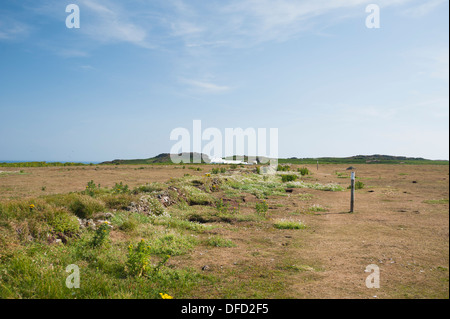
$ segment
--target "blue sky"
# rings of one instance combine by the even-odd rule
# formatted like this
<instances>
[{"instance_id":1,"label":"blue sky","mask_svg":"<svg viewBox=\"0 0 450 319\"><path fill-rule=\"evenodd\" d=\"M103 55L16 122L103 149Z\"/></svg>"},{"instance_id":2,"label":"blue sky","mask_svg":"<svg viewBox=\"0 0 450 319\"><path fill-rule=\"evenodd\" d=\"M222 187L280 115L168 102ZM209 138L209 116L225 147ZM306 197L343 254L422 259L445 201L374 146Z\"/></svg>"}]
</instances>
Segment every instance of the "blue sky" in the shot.
<instances>
[{"instance_id":1,"label":"blue sky","mask_svg":"<svg viewBox=\"0 0 450 319\"><path fill-rule=\"evenodd\" d=\"M170 132L177 127L192 129L193 120L201 120L203 128L279 128L279 157L309 157L384 154L443 159L449 159L449 28L448 1L384 0L207 0L78 0L60 1L2 0L0 4L0 160L85 161L101 161L119 158L147 158L170 150L175 142L170 140ZM381 29L366 28L366 6L372 2L381 7ZM66 28L66 6L72 3L80 7L81 26L78 30Z\"/></svg>"}]
</instances>

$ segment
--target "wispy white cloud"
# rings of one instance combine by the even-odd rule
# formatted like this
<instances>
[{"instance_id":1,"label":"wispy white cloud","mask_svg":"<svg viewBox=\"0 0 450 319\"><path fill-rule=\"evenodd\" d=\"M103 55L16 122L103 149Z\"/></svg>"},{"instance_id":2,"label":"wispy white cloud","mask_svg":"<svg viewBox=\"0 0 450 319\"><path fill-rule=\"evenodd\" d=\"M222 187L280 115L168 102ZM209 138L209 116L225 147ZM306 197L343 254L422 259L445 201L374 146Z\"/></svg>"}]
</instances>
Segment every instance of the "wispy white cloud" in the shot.
<instances>
[{"instance_id":1,"label":"wispy white cloud","mask_svg":"<svg viewBox=\"0 0 450 319\"><path fill-rule=\"evenodd\" d=\"M335 13L335 16L351 17L357 15L365 16L365 5L373 3L373 0L343 0L339 1L321 0L234 0L226 2L213 0L203 3L201 7L195 7L182 0L168 2L175 8L172 24L181 26L186 31L186 35L190 39L185 43L192 43L192 33L196 34L198 42L210 42L217 41L238 47L247 47L270 41L285 41L306 31L311 31L317 24L316 18ZM408 3L412 0L380 0L376 2L381 8ZM342 21L334 17L332 21ZM175 35L184 35L181 31ZM180 10L182 8L187 11Z\"/></svg>"},{"instance_id":2,"label":"wispy white cloud","mask_svg":"<svg viewBox=\"0 0 450 319\"><path fill-rule=\"evenodd\" d=\"M95 70L95 69L93 66L89 65L82 65L79 67L81 70L88 71Z\"/></svg>"},{"instance_id":3,"label":"wispy white cloud","mask_svg":"<svg viewBox=\"0 0 450 319\"><path fill-rule=\"evenodd\" d=\"M15 20L4 16L0 16L0 40L13 40L28 35L30 31L30 27L26 24Z\"/></svg>"},{"instance_id":4,"label":"wispy white cloud","mask_svg":"<svg viewBox=\"0 0 450 319\"><path fill-rule=\"evenodd\" d=\"M80 8L83 8L83 14L87 14L87 19L82 19L87 22L79 29L85 34L97 41L104 42L126 42L145 47L150 47L149 43L146 41L148 32L145 28L134 22L132 17L129 17L126 8L115 3L111 2L88 0L80 0L79 2Z\"/></svg>"},{"instance_id":5,"label":"wispy white cloud","mask_svg":"<svg viewBox=\"0 0 450 319\"><path fill-rule=\"evenodd\" d=\"M193 23L184 21L177 21L179 22L175 22L171 23L172 35L175 36L184 36L193 35L201 33L204 29Z\"/></svg>"},{"instance_id":6,"label":"wispy white cloud","mask_svg":"<svg viewBox=\"0 0 450 319\"><path fill-rule=\"evenodd\" d=\"M189 79L182 78L181 77L180 82L188 85L190 89L193 89L199 91L203 93L222 93L230 90L231 89L229 86L219 85L216 84L208 81L201 81Z\"/></svg>"},{"instance_id":7,"label":"wispy white cloud","mask_svg":"<svg viewBox=\"0 0 450 319\"><path fill-rule=\"evenodd\" d=\"M424 16L428 14L437 8L437 7L446 2L446 0L429 0L424 3L410 7L403 11L403 15L404 14L411 17L415 17L415 18Z\"/></svg>"}]
</instances>

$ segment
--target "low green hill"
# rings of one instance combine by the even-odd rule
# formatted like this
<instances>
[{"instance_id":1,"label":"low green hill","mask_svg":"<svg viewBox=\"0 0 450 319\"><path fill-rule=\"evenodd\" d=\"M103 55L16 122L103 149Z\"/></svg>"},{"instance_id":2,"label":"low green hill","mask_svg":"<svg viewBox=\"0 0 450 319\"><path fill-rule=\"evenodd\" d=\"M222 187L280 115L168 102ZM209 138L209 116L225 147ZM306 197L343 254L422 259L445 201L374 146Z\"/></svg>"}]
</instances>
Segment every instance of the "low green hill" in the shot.
<instances>
[{"instance_id":1,"label":"low green hill","mask_svg":"<svg viewBox=\"0 0 450 319\"><path fill-rule=\"evenodd\" d=\"M318 160L320 164L408 164L423 165L427 164L440 165L449 165L449 161L445 160L430 160L422 158L416 158L400 156L380 155L372 155L368 156L364 155L358 155L356 156L339 158L335 157L309 158L296 158L296 157L284 159L278 159L279 164L316 164ZM122 164L124 165L129 164L173 164L169 153L164 153L155 157L147 159L116 160L100 163L103 164L111 164L115 165ZM238 158L236 155L225 158L234 160ZM192 164L193 154L195 153L189 153ZM248 161L248 156L244 156L244 161ZM206 154L204 158L209 158ZM202 163L206 163L203 160Z\"/></svg>"}]
</instances>

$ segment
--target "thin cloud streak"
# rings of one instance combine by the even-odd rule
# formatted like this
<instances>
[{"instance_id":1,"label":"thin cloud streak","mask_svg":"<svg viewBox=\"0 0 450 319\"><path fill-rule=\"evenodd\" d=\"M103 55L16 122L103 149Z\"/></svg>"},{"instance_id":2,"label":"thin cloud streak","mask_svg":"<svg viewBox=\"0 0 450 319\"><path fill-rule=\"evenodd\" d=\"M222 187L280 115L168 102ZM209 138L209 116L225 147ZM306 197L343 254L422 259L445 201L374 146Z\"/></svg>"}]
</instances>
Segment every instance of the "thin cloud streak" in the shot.
<instances>
[{"instance_id":1,"label":"thin cloud streak","mask_svg":"<svg viewBox=\"0 0 450 319\"><path fill-rule=\"evenodd\" d=\"M223 86L215 84L210 82L200 81L189 79L180 79L180 83L181 82L188 85L189 86L194 89L200 90L201 92L208 93L220 93L225 92L230 90L231 88L227 86Z\"/></svg>"}]
</instances>

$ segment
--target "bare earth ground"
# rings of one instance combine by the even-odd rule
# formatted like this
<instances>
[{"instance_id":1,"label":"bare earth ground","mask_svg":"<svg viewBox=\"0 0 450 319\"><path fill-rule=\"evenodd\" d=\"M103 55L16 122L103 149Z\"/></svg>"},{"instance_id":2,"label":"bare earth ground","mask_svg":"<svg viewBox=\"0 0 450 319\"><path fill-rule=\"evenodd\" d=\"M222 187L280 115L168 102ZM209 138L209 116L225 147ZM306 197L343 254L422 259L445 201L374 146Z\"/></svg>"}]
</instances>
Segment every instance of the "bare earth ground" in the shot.
<instances>
[{"instance_id":1,"label":"bare earth ground","mask_svg":"<svg viewBox=\"0 0 450 319\"><path fill-rule=\"evenodd\" d=\"M355 213L348 214L350 191L331 192L308 189L296 189L287 196L272 197L268 200L270 220L290 219L304 222L309 228L302 230L278 230L270 223L239 223L211 230L209 234L218 234L233 241L237 247L222 249L199 246L190 255L173 258L173 265L187 265L199 269L208 264L207 272L222 277L234 290L240 282L249 298L259 296L252 293L252 289L265 281L273 282L275 298L449 298L449 166L375 165L357 165L356 174L365 185L364 189L357 191ZM121 166L30 168L0 168L0 200L31 197L48 194L83 190L90 179L108 188L121 181L131 188L151 182L163 182L173 177L181 177L187 173L199 176L210 170L210 166L199 166L204 170L199 172L175 166ZM347 173L344 165L322 165L318 172L315 166L307 166L314 174L303 180L322 183L338 183L346 187L351 181L347 178L337 178L336 171ZM368 289L364 283L369 274L364 271L370 263L379 266L381 271L380 289ZM199 292L200 297L222 297L233 296L226 283L212 291ZM243 211L254 209L255 197L247 194ZM321 205L327 211L310 213L306 210L313 205ZM309 194L313 196L303 197L298 194ZM441 202L427 201L447 199Z\"/></svg>"}]
</instances>

